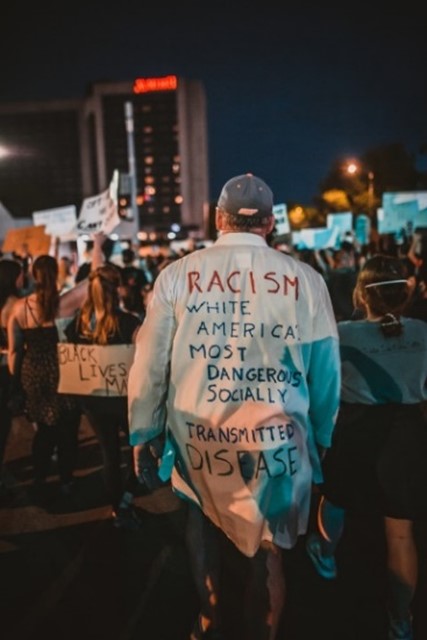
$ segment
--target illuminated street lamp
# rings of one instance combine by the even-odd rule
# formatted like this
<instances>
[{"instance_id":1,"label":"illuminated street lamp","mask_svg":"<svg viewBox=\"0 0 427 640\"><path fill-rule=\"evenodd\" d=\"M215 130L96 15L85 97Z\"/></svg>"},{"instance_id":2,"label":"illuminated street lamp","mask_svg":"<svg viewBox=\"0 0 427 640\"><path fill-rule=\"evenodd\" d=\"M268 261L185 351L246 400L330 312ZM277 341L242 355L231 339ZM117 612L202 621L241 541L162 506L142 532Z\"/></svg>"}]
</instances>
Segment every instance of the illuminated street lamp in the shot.
<instances>
[{"instance_id":1,"label":"illuminated street lamp","mask_svg":"<svg viewBox=\"0 0 427 640\"><path fill-rule=\"evenodd\" d=\"M375 176L373 171L369 170L367 172L368 187L367 190L367 203L368 213L371 218L374 212L374 180ZM360 163L353 161L349 161L345 166L345 171L350 175L356 175L362 172Z\"/></svg>"}]
</instances>

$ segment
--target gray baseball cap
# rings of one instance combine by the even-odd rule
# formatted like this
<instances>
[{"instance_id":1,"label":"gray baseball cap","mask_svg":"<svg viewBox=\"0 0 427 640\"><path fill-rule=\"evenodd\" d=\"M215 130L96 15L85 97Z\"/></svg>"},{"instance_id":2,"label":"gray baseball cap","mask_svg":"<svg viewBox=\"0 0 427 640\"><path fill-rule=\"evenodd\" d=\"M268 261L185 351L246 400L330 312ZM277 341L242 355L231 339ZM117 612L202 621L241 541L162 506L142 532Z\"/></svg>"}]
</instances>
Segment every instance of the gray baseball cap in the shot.
<instances>
[{"instance_id":1,"label":"gray baseball cap","mask_svg":"<svg viewBox=\"0 0 427 640\"><path fill-rule=\"evenodd\" d=\"M217 206L228 213L233 214L237 214L251 217L256 216L260 217L273 215L273 193L266 183L261 179L249 173L229 179L224 185L218 200Z\"/></svg>"}]
</instances>

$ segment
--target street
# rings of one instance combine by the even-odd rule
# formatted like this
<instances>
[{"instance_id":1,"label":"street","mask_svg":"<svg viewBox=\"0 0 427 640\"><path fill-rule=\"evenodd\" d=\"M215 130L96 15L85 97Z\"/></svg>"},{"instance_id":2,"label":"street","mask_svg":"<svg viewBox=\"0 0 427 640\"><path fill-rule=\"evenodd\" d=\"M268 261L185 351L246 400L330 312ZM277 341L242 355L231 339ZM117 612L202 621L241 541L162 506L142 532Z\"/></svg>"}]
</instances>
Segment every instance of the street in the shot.
<instances>
[{"instance_id":1,"label":"street","mask_svg":"<svg viewBox=\"0 0 427 640\"><path fill-rule=\"evenodd\" d=\"M143 514L144 526L142 531L123 531L114 528L103 485L101 456L96 438L84 417L81 424L76 493L71 497L59 497L58 492L58 475L51 475L49 485L50 491L41 505L33 496L31 490L32 475L31 450L33 427L23 418L15 419L6 454L5 477L14 494L0 507L0 570L2 578L1 616L1 640L76 640L102 639L107 640L188 640L192 624L198 612L197 600L190 573L184 542L185 512L180 501L167 485L146 496L143 491L136 501ZM285 552L284 559L287 582L287 600L278 640L386 640L386 618L384 606L384 548L381 524L349 518L337 555L339 575L336 581L326 581L317 576L306 555L303 537L294 550ZM239 613L241 591L239 580L244 574L243 565L225 548L227 561L223 574L224 603L227 639L240 640ZM427 636L427 596L426 526L424 522L417 532L420 544L421 566L420 584L415 603L415 640L425 640ZM127 443L123 441L123 450L127 451Z\"/></svg>"}]
</instances>

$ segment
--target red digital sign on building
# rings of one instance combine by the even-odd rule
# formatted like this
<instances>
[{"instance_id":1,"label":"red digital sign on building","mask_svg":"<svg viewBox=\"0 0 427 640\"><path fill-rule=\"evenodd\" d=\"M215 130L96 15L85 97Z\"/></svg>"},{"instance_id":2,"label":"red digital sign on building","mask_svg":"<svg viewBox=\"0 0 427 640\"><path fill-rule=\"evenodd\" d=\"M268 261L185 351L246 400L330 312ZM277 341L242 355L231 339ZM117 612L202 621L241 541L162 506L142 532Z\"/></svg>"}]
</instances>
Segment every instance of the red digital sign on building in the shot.
<instances>
[{"instance_id":1,"label":"red digital sign on building","mask_svg":"<svg viewBox=\"0 0 427 640\"><path fill-rule=\"evenodd\" d=\"M177 76L173 75L169 75L164 77L144 78L138 78L134 81L133 88L133 92L136 94L146 93L155 91L176 90L177 86Z\"/></svg>"}]
</instances>

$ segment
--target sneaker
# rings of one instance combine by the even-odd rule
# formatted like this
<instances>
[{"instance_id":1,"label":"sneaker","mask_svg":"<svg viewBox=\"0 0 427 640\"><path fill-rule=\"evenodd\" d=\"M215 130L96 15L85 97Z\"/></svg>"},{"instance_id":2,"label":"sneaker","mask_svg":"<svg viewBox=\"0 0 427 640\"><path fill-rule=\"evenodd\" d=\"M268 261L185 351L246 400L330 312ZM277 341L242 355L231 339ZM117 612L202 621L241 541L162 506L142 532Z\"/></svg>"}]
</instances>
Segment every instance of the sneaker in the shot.
<instances>
[{"instance_id":1,"label":"sneaker","mask_svg":"<svg viewBox=\"0 0 427 640\"><path fill-rule=\"evenodd\" d=\"M321 542L317 534L313 533L308 536L306 542L306 550L315 567L318 574L325 579L331 580L337 578L337 567L334 555L326 556L322 554Z\"/></svg>"},{"instance_id":2,"label":"sneaker","mask_svg":"<svg viewBox=\"0 0 427 640\"><path fill-rule=\"evenodd\" d=\"M133 506L123 508L119 508L117 512L113 512L113 524L115 528L122 529L137 531L143 529L143 522L141 517Z\"/></svg>"},{"instance_id":3,"label":"sneaker","mask_svg":"<svg viewBox=\"0 0 427 640\"><path fill-rule=\"evenodd\" d=\"M389 612L388 614L388 640L413 640L412 625L412 619L410 614L403 619L398 620L393 618Z\"/></svg>"}]
</instances>

